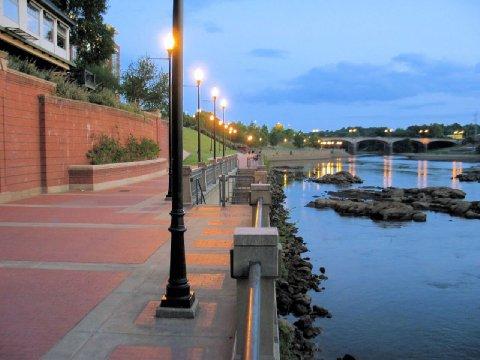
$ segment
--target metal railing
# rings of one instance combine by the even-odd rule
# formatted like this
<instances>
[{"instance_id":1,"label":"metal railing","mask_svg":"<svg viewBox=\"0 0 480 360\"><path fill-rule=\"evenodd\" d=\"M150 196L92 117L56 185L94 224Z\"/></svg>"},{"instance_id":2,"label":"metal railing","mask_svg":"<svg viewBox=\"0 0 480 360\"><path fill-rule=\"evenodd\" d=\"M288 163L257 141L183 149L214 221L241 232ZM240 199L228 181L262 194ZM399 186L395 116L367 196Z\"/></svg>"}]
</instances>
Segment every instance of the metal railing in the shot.
<instances>
[{"instance_id":1,"label":"metal railing","mask_svg":"<svg viewBox=\"0 0 480 360\"><path fill-rule=\"evenodd\" d=\"M264 198L260 197L257 202L256 210L255 215L255 221L254 223L256 228L261 227L263 227L263 199Z\"/></svg>"},{"instance_id":2,"label":"metal railing","mask_svg":"<svg viewBox=\"0 0 480 360\"><path fill-rule=\"evenodd\" d=\"M242 360L255 360L259 359L260 335L260 329L261 301L260 297L261 289L261 263L255 262L250 264L249 269L249 275L247 307L243 349L244 349ZM260 228L264 226L263 217L263 199L261 196L257 202L255 215L254 228Z\"/></svg>"},{"instance_id":3,"label":"metal railing","mask_svg":"<svg viewBox=\"0 0 480 360\"><path fill-rule=\"evenodd\" d=\"M246 318L246 323L244 337L244 349L242 359L245 360L258 360L260 357L260 329L261 287L261 267L260 263L250 263L249 271L248 296Z\"/></svg>"},{"instance_id":4,"label":"metal railing","mask_svg":"<svg viewBox=\"0 0 480 360\"><path fill-rule=\"evenodd\" d=\"M198 178L191 178L191 179L193 186L193 191L192 191L195 197L195 205L203 204L207 203L206 202L203 190L201 186L200 179Z\"/></svg>"}]
</instances>

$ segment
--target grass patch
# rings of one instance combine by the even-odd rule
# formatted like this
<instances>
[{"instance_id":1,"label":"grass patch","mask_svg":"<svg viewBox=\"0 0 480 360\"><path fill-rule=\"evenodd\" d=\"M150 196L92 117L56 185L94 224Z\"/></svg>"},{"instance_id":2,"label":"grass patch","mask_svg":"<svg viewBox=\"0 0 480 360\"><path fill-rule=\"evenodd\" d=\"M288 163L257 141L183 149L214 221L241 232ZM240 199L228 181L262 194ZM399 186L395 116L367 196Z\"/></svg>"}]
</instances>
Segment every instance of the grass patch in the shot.
<instances>
[{"instance_id":1,"label":"grass patch","mask_svg":"<svg viewBox=\"0 0 480 360\"><path fill-rule=\"evenodd\" d=\"M184 127L183 132L183 144L184 150L191 154L184 160L184 165L192 165L197 163L197 131L189 128ZM213 151L214 150L210 151L211 138L201 133L201 150L202 161L207 161L213 157ZM217 141L217 157L222 157L222 152L223 146L221 142ZM237 152L236 150L230 148L226 148L226 155L231 155Z\"/></svg>"}]
</instances>

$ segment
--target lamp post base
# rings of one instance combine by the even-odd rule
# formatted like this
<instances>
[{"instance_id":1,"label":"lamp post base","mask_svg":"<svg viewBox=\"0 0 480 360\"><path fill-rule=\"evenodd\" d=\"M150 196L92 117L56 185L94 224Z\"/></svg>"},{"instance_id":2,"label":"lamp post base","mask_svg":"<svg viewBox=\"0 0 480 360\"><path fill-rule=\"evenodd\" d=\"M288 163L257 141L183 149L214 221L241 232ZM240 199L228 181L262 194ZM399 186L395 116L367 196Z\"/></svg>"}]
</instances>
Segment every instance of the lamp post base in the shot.
<instances>
[{"instance_id":1,"label":"lamp post base","mask_svg":"<svg viewBox=\"0 0 480 360\"><path fill-rule=\"evenodd\" d=\"M167 193L164 200L167 201L172 201L172 195Z\"/></svg>"},{"instance_id":2,"label":"lamp post base","mask_svg":"<svg viewBox=\"0 0 480 360\"><path fill-rule=\"evenodd\" d=\"M189 297L185 299L179 299L169 300L164 296L162 297L160 305L156 308L156 318L195 318L198 308L198 300L196 297L194 292L191 292Z\"/></svg>"}]
</instances>

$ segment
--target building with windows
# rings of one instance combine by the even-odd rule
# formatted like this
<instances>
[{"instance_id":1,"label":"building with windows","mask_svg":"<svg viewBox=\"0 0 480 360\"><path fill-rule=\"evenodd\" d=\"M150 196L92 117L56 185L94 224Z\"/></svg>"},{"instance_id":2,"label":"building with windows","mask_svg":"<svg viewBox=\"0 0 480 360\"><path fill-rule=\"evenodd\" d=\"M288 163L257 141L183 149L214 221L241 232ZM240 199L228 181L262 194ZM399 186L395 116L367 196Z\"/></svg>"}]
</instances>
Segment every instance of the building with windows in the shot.
<instances>
[{"instance_id":1,"label":"building with windows","mask_svg":"<svg viewBox=\"0 0 480 360\"><path fill-rule=\"evenodd\" d=\"M115 34L115 51L107 61L107 65L110 70L111 70L112 74L118 78L120 78L121 74L120 53L120 47L116 41L116 38L118 34L118 33L114 28Z\"/></svg>"},{"instance_id":2,"label":"building with windows","mask_svg":"<svg viewBox=\"0 0 480 360\"><path fill-rule=\"evenodd\" d=\"M40 67L68 70L73 66L74 50L70 43L70 29L76 24L50 0L0 0L0 49L16 55L34 60Z\"/></svg>"}]
</instances>

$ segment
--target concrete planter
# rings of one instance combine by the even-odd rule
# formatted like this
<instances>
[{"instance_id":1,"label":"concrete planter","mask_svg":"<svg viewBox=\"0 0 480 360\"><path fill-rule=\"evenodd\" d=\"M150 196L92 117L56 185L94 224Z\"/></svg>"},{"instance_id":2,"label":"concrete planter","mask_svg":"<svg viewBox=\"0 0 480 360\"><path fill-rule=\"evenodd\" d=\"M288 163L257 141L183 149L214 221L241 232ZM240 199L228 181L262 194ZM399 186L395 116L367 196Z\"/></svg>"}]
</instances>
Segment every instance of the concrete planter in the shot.
<instances>
[{"instance_id":1,"label":"concrete planter","mask_svg":"<svg viewBox=\"0 0 480 360\"><path fill-rule=\"evenodd\" d=\"M141 181L147 180L167 173L168 166L167 159L159 158L155 160L99 165L71 165L68 170L69 176L69 190L80 190L97 191L130 184Z\"/></svg>"}]
</instances>

